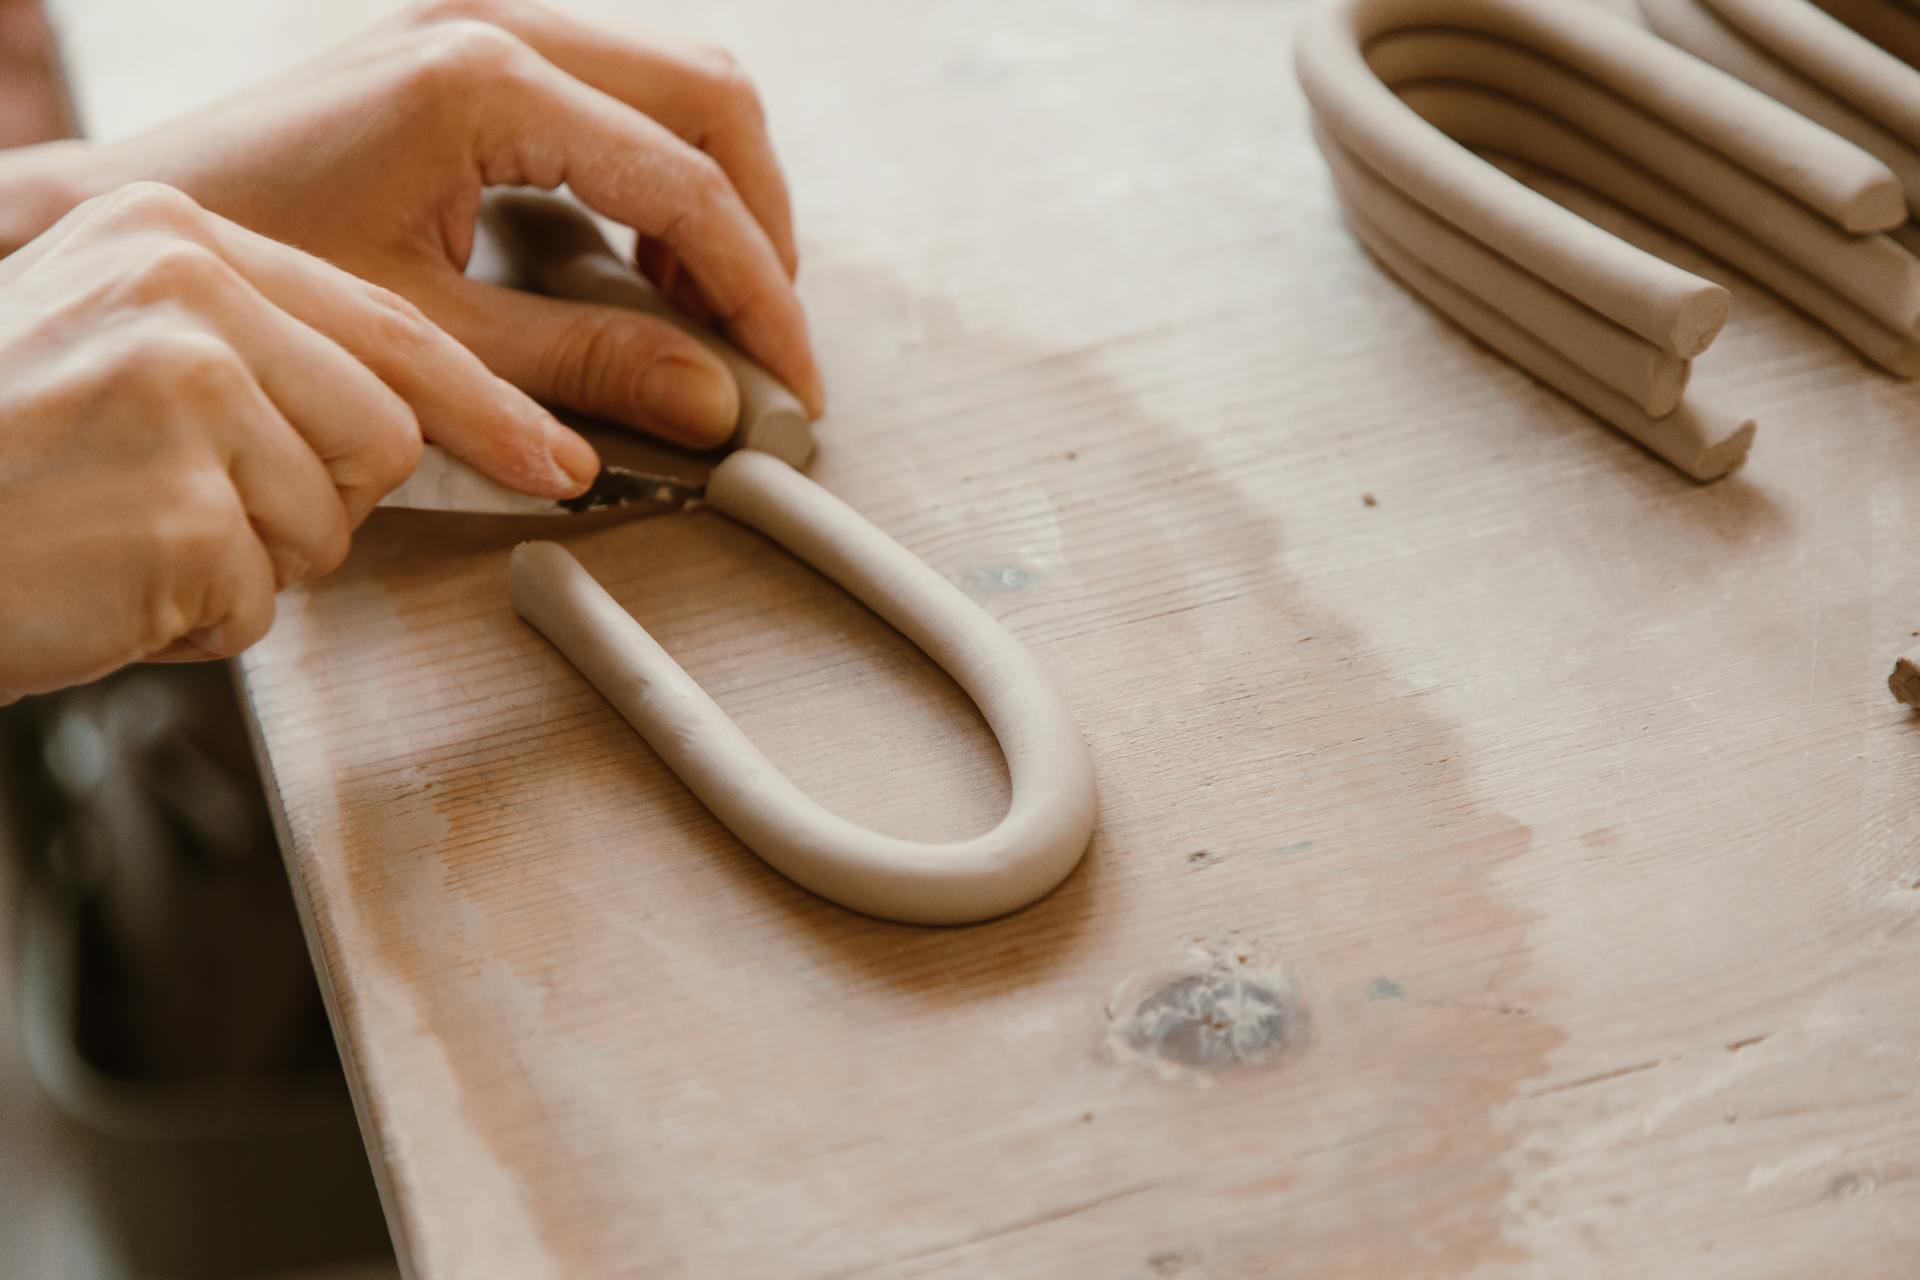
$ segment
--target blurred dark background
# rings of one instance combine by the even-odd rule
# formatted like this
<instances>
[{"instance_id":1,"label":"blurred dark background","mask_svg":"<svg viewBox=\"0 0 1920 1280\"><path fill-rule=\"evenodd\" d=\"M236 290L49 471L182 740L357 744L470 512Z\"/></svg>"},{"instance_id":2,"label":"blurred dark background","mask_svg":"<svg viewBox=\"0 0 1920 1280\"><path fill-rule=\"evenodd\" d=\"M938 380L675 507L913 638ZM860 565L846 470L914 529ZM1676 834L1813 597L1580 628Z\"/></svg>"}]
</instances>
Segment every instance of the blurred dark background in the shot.
<instances>
[{"instance_id":1,"label":"blurred dark background","mask_svg":"<svg viewBox=\"0 0 1920 1280\"><path fill-rule=\"evenodd\" d=\"M133 668L98 684L0 709L0 1207L0 1273L24 1277L368 1280L397 1274L226 664ZM0 0L0 148L72 136L78 126L59 71L56 42L37 0Z\"/></svg>"}]
</instances>

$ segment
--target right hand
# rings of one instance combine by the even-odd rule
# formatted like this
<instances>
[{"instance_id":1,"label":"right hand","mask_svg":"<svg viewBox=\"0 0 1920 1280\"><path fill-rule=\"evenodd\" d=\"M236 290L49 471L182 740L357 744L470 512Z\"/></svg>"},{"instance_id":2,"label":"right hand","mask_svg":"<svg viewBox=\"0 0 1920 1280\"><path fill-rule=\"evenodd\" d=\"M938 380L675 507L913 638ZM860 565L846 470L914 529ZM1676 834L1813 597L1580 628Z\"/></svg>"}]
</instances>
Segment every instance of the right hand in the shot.
<instances>
[{"instance_id":1,"label":"right hand","mask_svg":"<svg viewBox=\"0 0 1920 1280\"><path fill-rule=\"evenodd\" d=\"M815 417L826 397L793 280L797 258L788 193L753 86L722 53L667 48L595 28L534 0L430 0L255 88L122 141L66 149L66 182L87 192L137 179L164 181L245 227L320 256L404 296L494 370L538 399L706 449L726 442L738 417L737 389L723 365L680 328L632 309L543 297L482 283L465 275L484 189L495 186L567 187L582 203L638 234L639 264L682 309L715 322L795 392Z\"/></svg>"},{"instance_id":2,"label":"right hand","mask_svg":"<svg viewBox=\"0 0 1920 1280\"><path fill-rule=\"evenodd\" d=\"M209 213L172 188L139 183L84 203L0 265L0 702L92 679L133 661L218 658L238 653L267 633L278 588L331 570L346 556L350 532L416 465L424 434L494 478L524 492L562 498L582 491L599 467L593 449L392 293Z\"/></svg>"}]
</instances>

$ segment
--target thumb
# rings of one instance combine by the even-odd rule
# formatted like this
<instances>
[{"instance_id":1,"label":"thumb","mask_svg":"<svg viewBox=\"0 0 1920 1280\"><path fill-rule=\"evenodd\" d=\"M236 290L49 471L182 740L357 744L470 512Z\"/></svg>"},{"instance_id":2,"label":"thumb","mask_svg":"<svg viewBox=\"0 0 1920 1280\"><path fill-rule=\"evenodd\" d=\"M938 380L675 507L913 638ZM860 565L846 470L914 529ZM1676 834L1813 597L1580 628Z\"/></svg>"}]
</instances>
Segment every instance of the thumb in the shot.
<instances>
[{"instance_id":1,"label":"thumb","mask_svg":"<svg viewBox=\"0 0 1920 1280\"><path fill-rule=\"evenodd\" d=\"M678 444L701 448L720 446L732 435L739 415L739 391L726 367L697 341L668 322L630 309L555 299L454 276L428 297L415 294L414 301L438 324L475 353L494 372L538 400L638 428Z\"/></svg>"}]
</instances>

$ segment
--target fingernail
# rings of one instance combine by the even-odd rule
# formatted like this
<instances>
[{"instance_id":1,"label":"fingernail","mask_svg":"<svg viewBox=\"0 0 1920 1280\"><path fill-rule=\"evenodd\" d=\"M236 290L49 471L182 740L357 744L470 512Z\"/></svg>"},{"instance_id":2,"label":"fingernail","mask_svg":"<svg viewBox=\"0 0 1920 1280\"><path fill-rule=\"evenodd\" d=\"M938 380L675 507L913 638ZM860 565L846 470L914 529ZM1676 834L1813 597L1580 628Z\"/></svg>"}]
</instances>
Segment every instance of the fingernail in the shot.
<instances>
[{"instance_id":1,"label":"fingernail","mask_svg":"<svg viewBox=\"0 0 1920 1280\"><path fill-rule=\"evenodd\" d=\"M731 435L739 414L738 392L732 378L717 361L698 361L679 356L666 356L656 360L644 373L639 389L640 411L660 427L702 444L721 444Z\"/></svg>"},{"instance_id":2,"label":"fingernail","mask_svg":"<svg viewBox=\"0 0 1920 1280\"><path fill-rule=\"evenodd\" d=\"M551 418L545 425L545 438L549 459L556 473L556 482L566 487L569 494L579 493L599 475L601 464L596 452L582 437Z\"/></svg>"}]
</instances>

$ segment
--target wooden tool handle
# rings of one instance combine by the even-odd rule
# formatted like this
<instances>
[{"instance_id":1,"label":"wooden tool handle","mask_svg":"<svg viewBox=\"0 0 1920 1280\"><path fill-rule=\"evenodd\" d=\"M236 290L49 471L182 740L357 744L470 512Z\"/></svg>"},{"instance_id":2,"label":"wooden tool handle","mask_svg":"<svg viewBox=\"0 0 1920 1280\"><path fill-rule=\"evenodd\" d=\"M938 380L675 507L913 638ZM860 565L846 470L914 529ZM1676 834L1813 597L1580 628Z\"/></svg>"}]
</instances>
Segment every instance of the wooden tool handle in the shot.
<instances>
[{"instance_id":1,"label":"wooden tool handle","mask_svg":"<svg viewBox=\"0 0 1920 1280\"><path fill-rule=\"evenodd\" d=\"M739 391L740 417L730 444L734 447L767 452L797 468L806 466L815 451L810 418L798 398L766 368L708 328L682 315L663 295L618 256L589 217L569 200L546 193L507 191L488 196L480 220L508 264L515 282L551 296L640 310L670 322L710 349L731 372Z\"/></svg>"},{"instance_id":2,"label":"wooden tool handle","mask_svg":"<svg viewBox=\"0 0 1920 1280\"><path fill-rule=\"evenodd\" d=\"M974 701L1005 752L1012 790L1010 810L991 831L957 843L927 844L876 833L827 811L781 774L718 706L568 552L552 542L524 542L512 553L510 580L514 608L566 655L722 822L769 864L801 885L844 906L883 918L922 924L969 923L1017 910L1048 892L1076 866L1090 839L1097 801L1092 761L1069 709L1047 673L1020 642L951 583L831 494L777 459L741 451L720 462L709 482L709 505L764 533L863 601L946 670Z\"/></svg>"}]
</instances>

